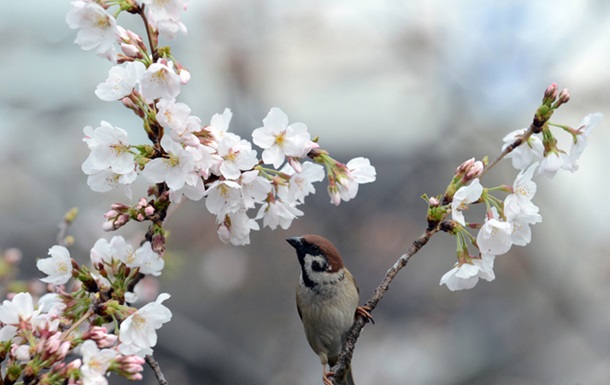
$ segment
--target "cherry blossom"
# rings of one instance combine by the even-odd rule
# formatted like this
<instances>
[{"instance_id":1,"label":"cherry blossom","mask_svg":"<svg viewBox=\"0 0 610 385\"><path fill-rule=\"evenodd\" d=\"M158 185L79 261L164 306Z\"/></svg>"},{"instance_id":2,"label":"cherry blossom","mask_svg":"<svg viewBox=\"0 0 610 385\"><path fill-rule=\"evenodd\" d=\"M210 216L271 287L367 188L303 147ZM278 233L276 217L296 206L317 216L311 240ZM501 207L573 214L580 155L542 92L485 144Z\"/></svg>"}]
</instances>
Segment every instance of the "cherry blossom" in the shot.
<instances>
[{"instance_id":1,"label":"cherry blossom","mask_svg":"<svg viewBox=\"0 0 610 385\"><path fill-rule=\"evenodd\" d=\"M168 39L174 39L179 32L186 34L187 30L186 26L180 21L181 15L187 8L188 0L142 0L142 4L146 4L148 12L147 13L151 25L158 30L161 35Z\"/></svg>"},{"instance_id":2,"label":"cherry blossom","mask_svg":"<svg viewBox=\"0 0 610 385\"><path fill-rule=\"evenodd\" d=\"M522 213L511 220L512 227L511 238L513 244L519 246L525 246L530 243L531 239L531 232L530 225L542 222L542 216L536 212L537 213Z\"/></svg>"},{"instance_id":3,"label":"cherry blossom","mask_svg":"<svg viewBox=\"0 0 610 385\"><path fill-rule=\"evenodd\" d=\"M564 163L563 167L568 170L573 172L579 169L577 161L584 151L588 143L588 138L592 130L599 125L600 122L603 117L603 113L591 113L586 115L581 122L572 143L571 149L568 157L568 161Z\"/></svg>"},{"instance_id":4,"label":"cherry blossom","mask_svg":"<svg viewBox=\"0 0 610 385\"><path fill-rule=\"evenodd\" d=\"M531 201L535 194L537 189L536 183L532 179L535 171L539 164L536 162L525 169L520 171L512 185L513 193L507 196L504 201L504 214L509 222L520 215L530 215L538 213L538 207L534 205Z\"/></svg>"},{"instance_id":5,"label":"cherry blossom","mask_svg":"<svg viewBox=\"0 0 610 385\"><path fill-rule=\"evenodd\" d=\"M537 173L537 175L542 175L546 176L550 178L554 177L560 169L565 167L566 162L568 162L567 156L563 153L561 154L555 150L556 151L551 151L546 154L540 163Z\"/></svg>"},{"instance_id":6,"label":"cherry blossom","mask_svg":"<svg viewBox=\"0 0 610 385\"><path fill-rule=\"evenodd\" d=\"M272 200L272 201L264 203L259 210L256 219L263 219L263 226L271 228L273 230L279 226L283 229L287 229L295 218L304 214L301 210L297 209L295 204L284 202L280 200Z\"/></svg>"},{"instance_id":7,"label":"cherry blossom","mask_svg":"<svg viewBox=\"0 0 610 385\"><path fill-rule=\"evenodd\" d=\"M101 121L100 126L94 129L91 125L84 128L84 132L85 136L83 140L88 146L91 152L88 159L92 169L99 170L103 170L109 168L116 174L128 174L134 172L134 156L130 151L127 132L119 127L115 127L105 121Z\"/></svg>"},{"instance_id":8,"label":"cherry blossom","mask_svg":"<svg viewBox=\"0 0 610 385\"><path fill-rule=\"evenodd\" d=\"M133 62L129 62L124 65L118 65L111 67L108 74L108 78L97 86L95 93L98 97L100 99L104 101L114 101L119 100L131 94L145 70L144 64L138 61Z\"/></svg>"},{"instance_id":9,"label":"cherry blossom","mask_svg":"<svg viewBox=\"0 0 610 385\"><path fill-rule=\"evenodd\" d=\"M110 15L98 4L94 2L82 0L76 0L71 3L72 7L66 17L66 22L71 29L80 29L75 40L76 44L80 45L83 50L96 50L96 54L109 60L116 61L116 50L114 46L118 32L117 27L116 20Z\"/></svg>"},{"instance_id":10,"label":"cherry blossom","mask_svg":"<svg viewBox=\"0 0 610 385\"><path fill-rule=\"evenodd\" d=\"M179 75L174 71L172 62L167 62L161 59L159 61L150 65L146 70L142 76L141 82L141 93L147 101L152 101L159 98L172 99L176 97L180 92L180 86L181 84Z\"/></svg>"},{"instance_id":11,"label":"cherry blossom","mask_svg":"<svg viewBox=\"0 0 610 385\"><path fill-rule=\"evenodd\" d=\"M182 197L186 197L191 200L196 201L200 200L205 194L205 187L202 179L194 174L190 174L186 177L188 182L184 184L182 188L175 190L170 190L170 201L174 203L181 203ZM194 185L192 181L192 180L194 180Z\"/></svg>"},{"instance_id":12,"label":"cherry blossom","mask_svg":"<svg viewBox=\"0 0 610 385\"><path fill-rule=\"evenodd\" d=\"M487 217L477 236L477 244L481 252L485 254L500 255L506 253L510 248L512 244L512 235L513 227L510 222L500 221L498 213L496 209L492 207L491 212L491 216Z\"/></svg>"},{"instance_id":13,"label":"cherry blossom","mask_svg":"<svg viewBox=\"0 0 610 385\"><path fill-rule=\"evenodd\" d=\"M165 182L171 190L176 190L181 189L188 180L192 186L196 183L195 179L189 178L189 174L193 173L195 161L193 153L184 149L181 144L174 141L168 136L164 136L161 140L161 144L167 153L167 156L153 159L148 162L141 174L150 182L155 183L160 183Z\"/></svg>"},{"instance_id":14,"label":"cherry blossom","mask_svg":"<svg viewBox=\"0 0 610 385\"><path fill-rule=\"evenodd\" d=\"M304 203L304 200L307 195L315 193L315 187L313 186L313 182L319 182L323 180L325 175L323 166L310 162L304 162L302 166L301 172L296 172L290 165L286 164L280 171L290 176L291 176L287 187L279 190L278 195L283 201Z\"/></svg>"},{"instance_id":15,"label":"cherry blossom","mask_svg":"<svg viewBox=\"0 0 610 385\"><path fill-rule=\"evenodd\" d=\"M517 147L506 156L506 158L511 158L513 167L519 170L525 169L534 162L542 160L544 156L544 146L541 139L535 135L531 135L526 142ZM518 139L522 138L525 133L528 129L524 128L525 129L516 130L510 133L503 138L504 144L501 150L504 150Z\"/></svg>"},{"instance_id":16,"label":"cherry blossom","mask_svg":"<svg viewBox=\"0 0 610 385\"><path fill-rule=\"evenodd\" d=\"M220 173L227 179L236 179L241 175L241 171L251 170L258 162L256 155L256 150L252 150L251 143L236 136L226 136L218 143L218 154L223 160L219 168Z\"/></svg>"},{"instance_id":17,"label":"cherry blossom","mask_svg":"<svg viewBox=\"0 0 610 385\"><path fill-rule=\"evenodd\" d=\"M335 176L337 184L329 186L329 194L331 197L331 202L336 205L340 204L340 200L346 201L346 202L354 198L357 194L359 184L373 182L376 178L376 170L370 163L369 159L360 157L350 160L347 164L342 165L337 162L337 167L339 170Z\"/></svg>"},{"instance_id":18,"label":"cherry blossom","mask_svg":"<svg viewBox=\"0 0 610 385\"><path fill-rule=\"evenodd\" d=\"M440 281L440 285L446 285L449 290L454 291L474 288L480 278L489 281L495 280L495 275L493 271L493 267L495 256L490 254L483 253L480 259L478 258L471 258L469 262L460 263L456 263L453 269L444 274Z\"/></svg>"},{"instance_id":19,"label":"cherry blossom","mask_svg":"<svg viewBox=\"0 0 610 385\"><path fill-rule=\"evenodd\" d=\"M61 285L66 283L72 276L72 264L69 252L64 246L55 245L49 249L48 253L51 257L38 260L36 264L39 270L48 275L47 277L41 279L41 281L55 285Z\"/></svg>"},{"instance_id":20,"label":"cherry blossom","mask_svg":"<svg viewBox=\"0 0 610 385\"><path fill-rule=\"evenodd\" d=\"M254 208L256 204L260 204L263 203L270 192L272 188L271 183L268 179L261 177L258 170L253 170L242 173L238 181L241 187L240 191L242 200L242 206L246 209Z\"/></svg>"},{"instance_id":21,"label":"cherry blossom","mask_svg":"<svg viewBox=\"0 0 610 385\"><path fill-rule=\"evenodd\" d=\"M0 322L5 325L0 330L0 341L9 341L16 335L20 321L21 320L28 320L37 314L34 310L33 300L31 294L26 292L18 293L10 300L4 300L0 308Z\"/></svg>"},{"instance_id":22,"label":"cherry blossom","mask_svg":"<svg viewBox=\"0 0 610 385\"><path fill-rule=\"evenodd\" d=\"M166 293L161 293L155 301L144 306L128 317L121 323L119 338L120 343L125 345L122 349L120 345L118 349L125 354L136 354L134 353L126 353L124 349L131 350L136 349L138 353L147 352L156 345L157 339L156 330L160 328L163 324L170 321L172 317L171 311L165 306L161 304L171 296Z\"/></svg>"},{"instance_id":23,"label":"cherry blossom","mask_svg":"<svg viewBox=\"0 0 610 385\"><path fill-rule=\"evenodd\" d=\"M106 373L115 359L118 357L118 351L111 349L99 349L95 341L91 340L86 340L80 347L80 353L83 357L80 371L82 375L83 385L89 385L108 384L106 377Z\"/></svg>"},{"instance_id":24,"label":"cherry blossom","mask_svg":"<svg viewBox=\"0 0 610 385\"><path fill-rule=\"evenodd\" d=\"M147 241L134 252L134 266L139 267L141 273L145 274L149 274L155 276L159 276L164 267L164 259L160 257L157 253L152 250L151 243Z\"/></svg>"},{"instance_id":25,"label":"cherry blossom","mask_svg":"<svg viewBox=\"0 0 610 385\"><path fill-rule=\"evenodd\" d=\"M160 99L157 103L158 112L157 117L158 122L165 128L169 130L172 139L185 145L197 147L200 143L199 139L192 133L201 130L201 121L198 117L190 115L191 111L190 107L184 103L176 103L174 99Z\"/></svg>"},{"instance_id":26,"label":"cherry blossom","mask_svg":"<svg viewBox=\"0 0 610 385\"><path fill-rule=\"evenodd\" d=\"M259 230L260 228L257 222L249 217L243 209L238 211L225 214L221 221L217 221L218 225L218 235L221 241L225 243L230 243L237 246L242 245L246 245L250 243L250 239L249 235L251 230Z\"/></svg>"},{"instance_id":27,"label":"cherry blossom","mask_svg":"<svg viewBox=\"0 0 610 385\"><path fill-rule=\"evenodd\" d=\"M120 174L113 172L111 168L103 168L101 169L95 168L92 164L90 156L83 163L81 169L88 176L87 183L91 190L97 192L107 192L116 189L122 189L126 196L131 199L132 191L129 185L137 179L137 173L135 169L128 173L124 174Z\"/></svg>"},{"instance_id":28,"label":"cherry blossom","mask_svg":"<svg viewBox=\"0 0 610 385\"><path fill-rule=\"evenodd\" d=\"M469 204L476 201L480 198L483 191L483 187L480 183L478 178L472 181L469 185L460 187L454 195L451 205L451 211L452 219L465 227L465 219L463 213L463 211L467 209Z\"/></svg>"},{"instance_id":29,"label":"cherry blossom","mask_svg":"<svg viewBox=\"0 0 610 385\"><path fill-rule=\"evenodd\" d=\"M241 185L235 181L222 180L224 181L217 181L211 184L205 194L207 197L205 204L209 212L223 218L226 213L236 211L241 208L242 197L241 196Z\"/></svg>"},{"instance_id":30,"label":"cherry blossom","mask_svg":"<svg viewBox=\"0 0 610 385\"><path fill-rule=\"evenodd\" d=\"M263 161L267 164L272 164L275 168L279 168L284 161L286 156L297 157L304 157L315 145L311 140L310 135L305 124L299 123L288 124L288 116L280 109L274 106L263 120L264 126L256 129L252 132L253 142L260 147L265 149L262 154Z\"/></svg>"},{"instance_id":31,"label":"cherry blossom","mask_svg":"<svg viewBox=\"0 0 610 385\"><path fill-rule=\"evenodd\" d=\"M209 131L216 143L210 143L210 146L217 148L219 142L226 136L232 136L237 137L237 135L228 132L228 127L230 122L232 118L232 113L230 109L226 108L222 114L215 113L212 117L209 125L204 128Z\"/></svg>"}]
</instances>

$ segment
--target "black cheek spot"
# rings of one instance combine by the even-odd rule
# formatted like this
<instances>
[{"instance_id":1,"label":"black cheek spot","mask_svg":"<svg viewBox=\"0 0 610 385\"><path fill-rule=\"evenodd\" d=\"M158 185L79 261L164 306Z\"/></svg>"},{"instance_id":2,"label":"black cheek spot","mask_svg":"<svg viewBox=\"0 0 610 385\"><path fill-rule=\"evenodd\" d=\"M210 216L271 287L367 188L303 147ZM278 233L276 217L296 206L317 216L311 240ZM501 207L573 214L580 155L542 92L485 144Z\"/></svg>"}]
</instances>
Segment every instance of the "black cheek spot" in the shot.
<instances>
[{"instance_id":1,"label":"black cheek spot","mask_svg":"<svg viewBox=\"0 0 610 385\"><path fill-rule=\"evenodd\" d=\"M328 266L326 263L317 261L313 261L312 264L312 270L316 272L324 272L327 270Z\"/></svg>"}]
</instances>

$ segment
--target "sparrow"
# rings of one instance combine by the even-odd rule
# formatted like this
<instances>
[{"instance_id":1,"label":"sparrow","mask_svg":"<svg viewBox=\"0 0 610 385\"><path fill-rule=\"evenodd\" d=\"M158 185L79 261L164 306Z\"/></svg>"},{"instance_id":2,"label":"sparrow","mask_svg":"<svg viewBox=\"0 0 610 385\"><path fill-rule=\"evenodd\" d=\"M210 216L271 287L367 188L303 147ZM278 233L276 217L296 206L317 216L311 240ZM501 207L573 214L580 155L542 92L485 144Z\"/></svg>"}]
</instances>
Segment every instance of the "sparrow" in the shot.
<instances>
[{"instance_id":1,"label":"sparrow","mask_svg":"<svg viewBox=\"0 0 610 385\"><path fill-rule=\"evenodd\" d=\"M313 351L319 356L323 369L323 381L325 385L333 385L328 376L335 374L326 370L326 366L333 367L337 361L348 333L354 322L356 314L360 314L368 320L373 320L367 308L359 306L359 288L353 276L345 266L337 249L330 241L320 235L308 234L298 237L287 238L287 242L295 248L300 266L301 273L296 290L296 300L298 313L303 323L306 338ZM345 377L341 379L337 379L341 385L354 385L351 367L349 364Z\"/></svg>"}]
</instances>

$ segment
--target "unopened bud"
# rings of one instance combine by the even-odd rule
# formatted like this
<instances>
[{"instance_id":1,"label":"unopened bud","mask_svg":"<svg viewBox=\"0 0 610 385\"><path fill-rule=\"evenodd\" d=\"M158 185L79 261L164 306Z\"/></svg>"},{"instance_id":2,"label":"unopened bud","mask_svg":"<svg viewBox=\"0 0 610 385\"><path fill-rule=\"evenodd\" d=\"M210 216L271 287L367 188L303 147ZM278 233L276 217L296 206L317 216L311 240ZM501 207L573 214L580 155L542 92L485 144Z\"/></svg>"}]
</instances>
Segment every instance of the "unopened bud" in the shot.
<instances>
[{"instance_id":1,"label":"unopened bud","mask_svg":"<svg viewBox=\"0 0 610 385\"><path fill-rule=\"evenodd\" d=\"M476 161L467 171L465 176L464 181L468 181L476 178L479 177L484 168L484 164L480 161Z\"/></svg>"},{"instance_id":2,"label":"unopened bud","mask_svg":"<svg viewBox=\"0 0 610 385\"><path fill-rule=\"evenodd\" d=\"M144 209L144 213L148 216L150 216L154 214L155 210L156 209L152 206L148 206Z\"/></svg>"},{"instance_id":3,"label":"unopened bud","mask_svg":"<svg viewBox=\"0 0 610 385\"><path fill-rule=\"evenodd\" d=\"M433 207L438 207L440 205L440 201L436 198L434 197L430 197L428 201L429 205Z\"/></svg>"},{"instance_id":4,"label":"unopened bud","mask_svg":"<svg viewBox=\"0 0 610 385\"><path fill-rule=\"evenodd\" d=\"M132 44L121 43L120 46L122 51L127 57L140 59L142 56L141 52L139 51L138 47Z\"/></svg>"},{"instance_id":5,"label":"unopened bud","mask_svg":"<svg viewBox=\"0 0 610 385\"><path fill-rule=\"evenodd\" d=\"M102 224L102 230L108 232L116 230L114 228L114 227L113 223L109 221L107 221Z\"/></svg>"},{"instance_id":6,"label":"unopened bud","mask_svg":"<svg viewBox=\"0 0 610 385\"><path fill-rule=\"evenodd\" d=\"M161 234L157 233L152 236L151 246L153 251L159 255L163 255L165 252L165 237Z\"/></svg>"},{"instance_id":7,"label":"unopened bud","mask_svg":"<svg viewBox=\"0 0 610 385\"><path fill-rule=\"evenodd\" d=\"M543 104L550 104L554 102L557 97L558 92L558 88L556 83L552 83L545 91L543 99Z\"/></svg>"},{"instance_id":8,"label":"unopened bud","mask_svg":"<svg viewBox=\"0 0 610 385\"><path fill-rule=\"evenodd\" d=\"M179 72L179 76L181 84L186 84L190 81L191 77L191 75L189 71L183 68Z\"/></svg>"},{"instance_id":9,"label":"unopened bud","mask_svg":"<svg viewBox=\"0 0 610 385\"><path fill-rule=\"evenodd\" d=\"M559 94L557 102L555 106L554 107L556 108L563 104L567 103L570 99L570 95L568 90L567 89L563 89Z\"/></svg>"},{"instance_id":10,"label":"unopened bud","mask_svg":"<svg viewBox=\"0 0 610 385\"><path fill-rule=\"evenodd\" d=\"M294 169L296 173L301 173L302 171L302 166L298 158L294 157L288 157L288 159L290 166Z\"/></svg>"},{"instance_id":11,"label":"unopened bud","mask_svg":"<svg viewBox=\"0 0 610 385\"><path fill-rule=\"evenodd\" d=\"M471 158L459 165L457 169L456 170L455 175L460 175L468 171L472 166L475 162L475 157Z\"/></svg>"}]
</instances>

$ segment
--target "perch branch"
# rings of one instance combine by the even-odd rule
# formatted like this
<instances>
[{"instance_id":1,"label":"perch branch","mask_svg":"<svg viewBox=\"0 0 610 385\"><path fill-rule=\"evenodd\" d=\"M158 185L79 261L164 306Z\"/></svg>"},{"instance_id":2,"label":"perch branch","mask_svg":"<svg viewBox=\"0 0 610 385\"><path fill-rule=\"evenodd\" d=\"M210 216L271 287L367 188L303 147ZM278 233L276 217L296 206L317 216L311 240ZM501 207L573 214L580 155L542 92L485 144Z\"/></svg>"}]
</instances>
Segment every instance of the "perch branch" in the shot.
<instances>
[{"instance_id":1,"label":"perch branch","mask_svg":"<svg viewBox=\"0 0 610 385\"><path fill-rule=\"evenodd\" d=\"M384 278L375 290L371 298L365 302L364 306L371 311L375 308L388 290L390 284L401 269L405 267L409 261L411 257L421 250L428 242L432 236L440 230L440 223L431 230L427 230L411 244L406 253L402 255L386 273ZM362 330L367 322L365 317L358 315L352 327L348 333L344 346L337 362L330 370L335 374L332 378L334 384L338 384L335 380L343 377L354 352L355 346Z\"/></svg>"},{"instance_id":2,"label":"perch branch","mask_svg":"<svg viewBox=\"0 0 610 385\"><path fill-rule=\"evenodd\" d=\"M163 373L158 363L152 355L146 355L145 358L146 361L149 366L153 371L156 377L159 384L160 385L169 385L165 378Z\"/></svg>"}]
</instances>

